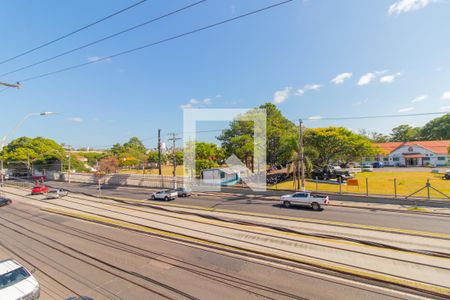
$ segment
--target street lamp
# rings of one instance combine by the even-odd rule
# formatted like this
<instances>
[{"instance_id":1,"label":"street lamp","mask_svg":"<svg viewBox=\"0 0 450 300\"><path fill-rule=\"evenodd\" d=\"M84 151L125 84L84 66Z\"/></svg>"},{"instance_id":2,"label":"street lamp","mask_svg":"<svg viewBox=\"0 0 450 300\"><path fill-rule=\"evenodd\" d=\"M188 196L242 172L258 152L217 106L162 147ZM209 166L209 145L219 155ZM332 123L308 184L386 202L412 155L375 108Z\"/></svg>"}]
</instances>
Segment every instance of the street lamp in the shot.
<instances>
[{"instance_id":1,"label":"street lamp","mask_svg":"<svg viewBox=\"0 0 450 300\"><path fill-rule=\"evenodd\" d=\"M40 113L30 113L26 115L23 119L21 119L13 129L13 130L5 135L2 140L0 148L0 151L3 150L3 149L6 144L8 136L10 136L14 134L23 124L26 120L32 116L45 116L57 114L56 112L42 112Z\"/></svg>"},{"instance_id":2,"label":"street lamp","mask_svg":"<svg viewBox=\"0 0 450 300\"><path fill-rule=\"evenodd\" d=\"M12 131L6 134L3 138L0 145L0 150L1 152L6 144L8 136L12 136L28 118L32 116L46 116L50 115L57 114L56 112L42 112L40 113L31 113L27 114L24 118L19 121ZM0 164L1 171L0 169L1 182L2 187L3 185L4 176L3 165L3 160L0 160Z\"/></svg>"}]
</instances>

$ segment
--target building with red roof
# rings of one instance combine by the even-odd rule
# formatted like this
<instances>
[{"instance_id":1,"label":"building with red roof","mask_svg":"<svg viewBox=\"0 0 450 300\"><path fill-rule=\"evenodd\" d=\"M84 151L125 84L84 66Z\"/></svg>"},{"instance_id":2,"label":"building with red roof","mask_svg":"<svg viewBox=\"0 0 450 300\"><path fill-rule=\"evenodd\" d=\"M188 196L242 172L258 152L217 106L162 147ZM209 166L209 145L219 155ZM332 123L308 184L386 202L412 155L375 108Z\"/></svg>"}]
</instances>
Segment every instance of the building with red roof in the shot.
<instances>
[{"instance_id":1,"label":"building with red roof","mask_svg":"<svg viewBox=\"0 0 450 300\"><path fill-rule=\"evenodd\" d=\"M448 153L450 145L450 140L439 140L435 141L422 141L398 142L376 143L375 145L381 148L384 153L379 156L380 161L382 159L386 165L395 166L445 166L449 164L449 157Z\"/></svg>"}]
</instances>

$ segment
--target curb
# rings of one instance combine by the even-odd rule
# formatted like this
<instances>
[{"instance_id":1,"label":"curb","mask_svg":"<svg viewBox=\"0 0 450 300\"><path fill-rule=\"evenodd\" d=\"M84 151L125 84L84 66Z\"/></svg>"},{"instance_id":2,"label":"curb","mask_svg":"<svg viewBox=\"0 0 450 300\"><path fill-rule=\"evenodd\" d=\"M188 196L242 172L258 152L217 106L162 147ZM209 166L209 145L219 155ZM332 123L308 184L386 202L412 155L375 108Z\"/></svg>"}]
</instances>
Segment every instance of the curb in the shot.
<instances>
[{"instance_id":1,"label":"curb","mask_svg":"<svg viewBox=\"0 0 450 300\"><path fill-rule=\"evenodd\" d=\"M374 272L365 271L354 267L346 267L334 264L326 263L319 260L311 260L283 255L246 247L225 245L221 243L160 229L121 220L99 216L78 213L65 210L42 208L43 211L75 218L83 220L126 229L135 230L147 233L152 233L159 236L208 246L212 246L219 250L237 252L245 252L239 255L247 253L269 257L273 259L297 263L318 268L363 278L407 288L422 292L430 293L434 295L447 297L450 296L450 289L425 283L418 282L410 279L405 279Z\"/></svg>"}]
</instances>

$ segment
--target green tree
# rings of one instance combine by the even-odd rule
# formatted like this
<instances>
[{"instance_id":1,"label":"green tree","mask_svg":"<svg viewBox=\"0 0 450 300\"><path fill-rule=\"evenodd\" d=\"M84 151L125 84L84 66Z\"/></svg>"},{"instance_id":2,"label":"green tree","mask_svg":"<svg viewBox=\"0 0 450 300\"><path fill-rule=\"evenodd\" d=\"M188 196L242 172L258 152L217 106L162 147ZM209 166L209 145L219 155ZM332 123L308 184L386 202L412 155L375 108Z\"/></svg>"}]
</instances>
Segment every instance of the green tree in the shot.
<instances>
[{"instance_id":1,"label":"green tree","mask_svg":"<svg viewBox=\"0 0 450 300\"><path fill-rule=\"evenodd\" d=\"M329 127L325 128L318 128L308 129L305 131L304 144L313 149L314 156L311 160L315 166L322 166L340 161L343 162L347 162L359 159L362 157L375 155L377 150L372 145L369 139L342 127Z\"/></svg>"},{"instance_id":2,"label":"green tree","mask_svg":"<svg viewBox=\"0 0 450 300\"><path fill-rule=\"evenodd\" d=\"M148 160L149 163L157 164L158 162L158 151L154 150L150 150L152 151L149 151L147 160ZM168 159L167 155L165 153L161 153L161 164L166 164Z\"/></svg>"},{"instance_id":3,"label":"green tree","mask_svg":"<svg viewBox=\"0 0 450 300\"><path fill-rule=\"evenodd\" d=\"M67 170L68 166L68 160L69 156L62 146L53 140L40 137L33 138L21 137L12 141L0 152L0 156L6 164L22 162L23 165L28 165L29 161L37 170L46 168L50 165L63 165L63 171ZM71 168L77 171L87 171L83 164L76 159L76 156L71 155Z\"/></svg>"},{"instance_id":4,"label":"green tree","mask_svg":"<svg viewBox=\"0 0 450 300\"><path fill-rule=\"evenodd\" d=\"M404 142L418 140L420 137L420 133L421 131L419 127L413 127L409 125L405 124L396 127L392 129L391 137L390 140L393 141L400 142Z\"/></svg>"},{"instance_id":5,"label":"green tree","mask_svg":"<svg viewBox=\"0 0 450 300\"><path fill-rule=\"evenodd\" d=\"M297 130L297 126L282 115L278 108L273 103L265 103L258 108L265 109L267 114L266 125L266 143L267 159L269 164L272 165L285 163L286 154L285 156L282 152L282 137L287 136L298 135ZM229 128L223 131L221 135L217 137L221 142L227 156L234 154L248 166L252 168L253 146L254 126L253 122L238 120L239 119L231 121ZM251 115L254 111L249 111L246 115Z\"/></svg>"},{"instance_id":6,"label":"green tree","mask_svg":"<svg viewBox=\"0 0 450 300\"><path fill-rule=\"evenodd\" d=\"M129 141L123 144L123 149L124 147L125 151L131 150L136 151L141 153L145 153L146 152L146 148L142 141L138 138L137 137L133 137L129 139Z\"/></svg>"},{"instance_id":7,"label":"green tree","mask_svg":"<svg viewBox=\"0 0 450 300\"><path fill-rule=\"evenodd\" d=\"M369 137L372 142L377 143L382 143L389 142L390 138L390 136L381 133L375 132L371 132Z\"/></svg>"},{"instance_id":8,"label":"green tree","mask_svg":"<svg viewBox=\"0 0 450 300\"><path fill-rule=\"evenodd\" d=\"M427 123L421 128L420 133L420 137L425 140L450 140L450 113L443 116L432 120Z\"/></svg>"},{"instance_id":9,"label":"green tree","mask_svg":"<svg viewBox=\"0 0 450 300\"><path fill-rule=\"evenodd\" d=\"M175 154L176 165L178 166L183 165L183 152L181 151L176 151ZM168 161L173 164L173 154L172 152L167 155L167 161Z\"/></svg>"}]
</instances>

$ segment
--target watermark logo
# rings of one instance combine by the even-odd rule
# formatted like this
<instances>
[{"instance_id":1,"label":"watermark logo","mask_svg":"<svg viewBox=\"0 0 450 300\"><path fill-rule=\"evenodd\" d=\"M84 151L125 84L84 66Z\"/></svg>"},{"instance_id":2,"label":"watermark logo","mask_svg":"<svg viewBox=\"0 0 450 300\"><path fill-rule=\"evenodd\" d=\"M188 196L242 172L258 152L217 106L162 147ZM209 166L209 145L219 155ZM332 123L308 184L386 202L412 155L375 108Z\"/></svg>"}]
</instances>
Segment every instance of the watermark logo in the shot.
<instances>
[{"instance_id":1,"label":"watermark logo","mask_svg":"<svg viewBox=\"0 0 450 300\"><path fill-rule=\"evenodd\" d=\"M250 108L248 109L183 109L183 116L184 172L183 184L197 191L221 191L221 186L232 185L240 182L244 182L248 187L254 191L266 191L266 123L267 115L265 109L260 109ZM236 154L232 154L225 160L226 166L211 169L203 170L199 180L196 179L196 158L197 122L205 122L218 121L240 121L251 122L253 125L253 147L252 156L249 161L252 161L253 171L248 168L238 157Z\"/></svg>"}]
</instances>

